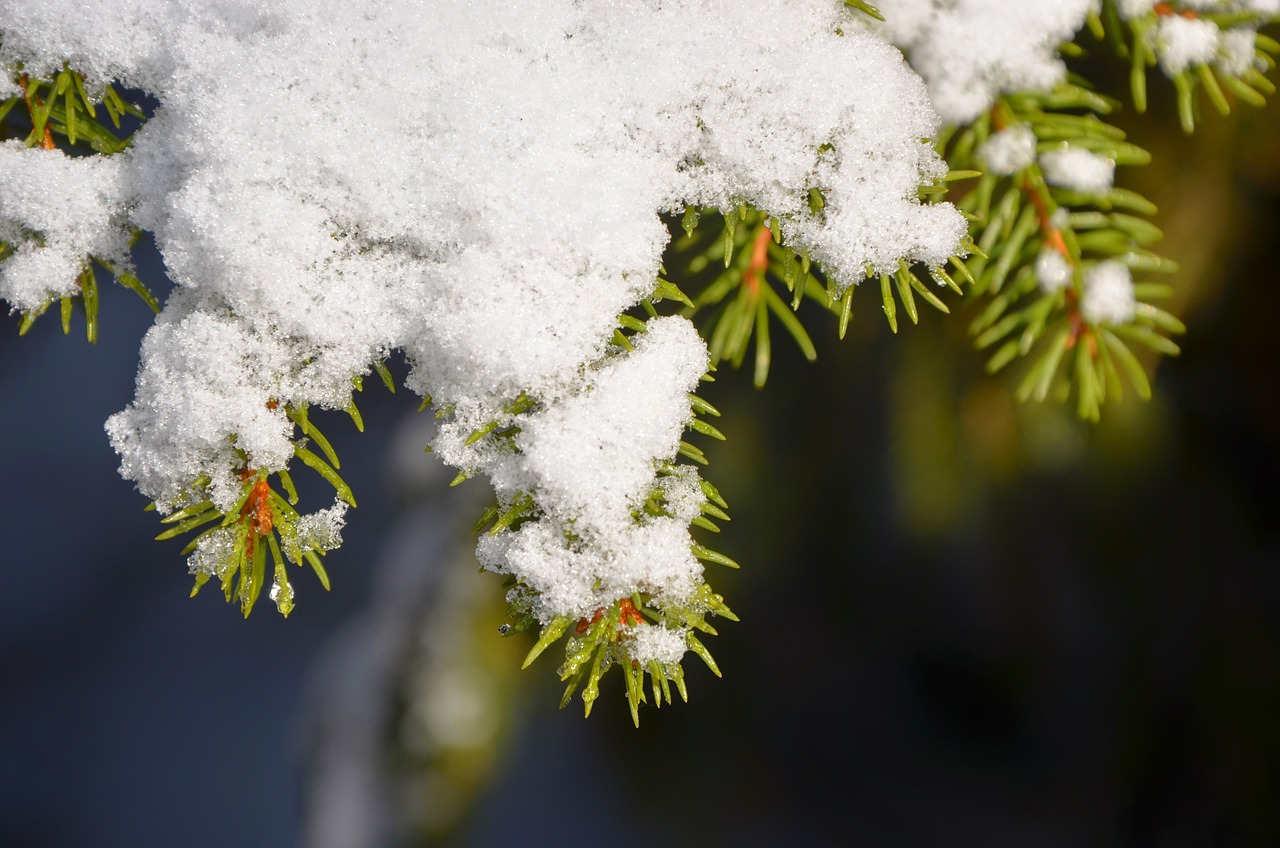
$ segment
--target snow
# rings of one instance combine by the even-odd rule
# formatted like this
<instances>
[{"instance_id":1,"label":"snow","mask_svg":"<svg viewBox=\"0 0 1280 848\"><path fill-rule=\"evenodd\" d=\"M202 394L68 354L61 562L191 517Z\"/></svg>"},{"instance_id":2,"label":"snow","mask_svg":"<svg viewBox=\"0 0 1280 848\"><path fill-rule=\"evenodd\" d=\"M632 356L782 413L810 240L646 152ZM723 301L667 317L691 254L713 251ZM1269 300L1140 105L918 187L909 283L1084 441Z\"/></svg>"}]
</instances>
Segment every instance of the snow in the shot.
<instances>
[{"instance_id":1,"label":"snow","mask_svg":"<svg viewBox=\"0 0 1280 848\"><path fill-rule=\"evenodd\" d=\"M520 467L518 487L525 490L536 482L539 502L545 509L557 509L592 520L629 522L629 511L638 507L654 483L653 458L673 460L690 411L687 393L694 389L707 366L706 350L691 323L682 318L661 318L650 322L648 331L637 339L634 352L619 356L593 376L580 393L523 422L516 440Z\"/></svg>"},{"instance_id":2,"label":"snow","mask_svg":"<svg viewBox=\"0 0 1280 848\"><path fill-rule=\"evenodd\" d=\"M470 449L458 427L446 427L433 443L434 450L452 464L477 466L492 478L500 499L513 501L517 492L534 495L543 515L517 532L483 540L479 556L486 568L516 575L543 594L538 610L549 616L567 611L582 617L639 588L677 601L695 590L701 568L691 554L687 528L703 503L696 476L689 472L655 480L654 461L673 461L690 412L688 395L707 366L706 350L691 323L676 317L651 320L648 331L636 337L633 351L612 355L579 392L544 411L518 417L517 451L496 452ZM674 516L636 518L654 489L666 494Z\"/></svg>"},{"instance_id":3,"label":"snow","mask_svg":"<svg viewBox=\"0 0 1280 848\"><path fill-rule=\"evenodd\" d=\"M1081 313L1085 320L1092 324L1121 324L1132 320L1135 314L1136 304L1131 273L1127 266L1117 261L1108 260L1098 263L1086 271L1084 278L1084 292L1081 302Z\"/></svg>"},{"instance_id":4,"label":"snow","mask_svg":"<svg viewBox=\"0 0 1280 848\"><path fill-rule=\"evenodd\" d=\"M1117 0L1117 9L1122 17L1129 20L1154 16L1156 26L1145 31L1147 39L1155 51L1160 68L1170 78L1198 65L1216 64L1223 73L1238 75L1250 68L1256 60L1254 45L1258 26L1266 22L1264 18L1280 15L1280 0L1182 0L1176 4L1160 6L1152 0ZM1221 29L1217 23L1198 17L1208 13L1231 15L1239 13L1259 16L1258 20L1241 18Z\"/></svg>"},{"instance_id":5,"label":"snow","mask_svg":"<svg viewBox=\"0 0 1280 848\"><path fill-rule=\"evenodd\" d=\"M1088 194L1103 194L1111 189L1114 179L1115 161L1081 147L1068 145L1064 142L1059 148L1041 154L1040 163L1047 182L1053 185Z\"/></svg>"},{"instance_id":6,"label":"snow","mask_svg":"<svg viewBox=\"0 0 1280 848\"><path fill-rule=\"evenodd\" d=\"M1099 0L1021 0L1017 2L994 2L990 0L882 0L876 4L886 19L883 29L889 39L905 51L914 69L927 81L934 104L945 122L968 123L990 107L998 95L1009 92L1047 90L1065 79L1066 69L1056 52L1061 43L1072 40L1089 12L1097 9Z\"/></svg>"},{"instance_id":7,"label":"snow","mask_svg":"<svg viewBox=\"0 0 1280 848\"><path fill-rule=\"evenodd\" d=\"M1052 294L1066 287L1071 282L1073 273L1072 266L1063 255L1056 250L1046 248L1039 253L1035 266L1036 277L1040 289L1047 294Z\"/></svg>"},{"instance_id":8,"label":"snow","mask_svg":"<svg viewBox=\"0 0 1280 848\"><path fill-rule=\"evenodd\" d=\"M640 625L627 629L631 645L631 656L643 664L651 660L666 664L677 663L688 649L684 632L659 625Z\"/></svg>"},{"instance_id":9,"label":"snow","mask_svg":"<svg viewBox=\"0 0 1280 848\"><path fill-rule=\"evenodd\" d=\"M201 536L194 551L188 558L188 570L190 574L199 575L221 579L225 578L234 562L233 556L237 540L235 527L219 527L208 532Z\"/></svg>"},{"instance_id":10,"label":"snow","mask_svg":"<svg viewBox=\"0 0 1280 848\"><path fill-rule=\"evenodd\" d=\"M345 524L348 504L336 498L333 506L301 517L294 523L294 532L292 536L286 535L283 539L286 556L296 562L301 560L303 551L313 551L324 552L338 548L341 544L341 532Z\"/></svg>"},{"instance_id":11,"label":"snow","mask_svg":"<svg viewBox=\"0 0 1280 848\"><path fill-rule=\"evenodd\" d=\"M1158 0L1117 0L1116 5L1121 16L1127 19L1142 17L1151 14Z\"/></svg>"},{"instance_id":12,"label":"snow","mask_svg":"<svg viewBox=\"0 0 1280 848\"><path fill-rule=\"evenodd\" d=\"M1256 31L1248 28L1232 28L1221 33L1219 41L1220 54L1217 60L1217 68L1228 74L1239 76L1257 64Z\"/></svg>"},{"instance_id":13,"label":"snow","mask_svg":"<svg viewBox=\"0 0 1280 848\"><path fill-rule=\"evenodd\" d=\"M990 172L1004 176L1008 176L1031 165L1036 160L1036 136L1027 124L1017 124L995 133L988 137L978 149L978 155Z\"/></svg>"},{"instance_id":14,"label":"snow","mask_svg":"<svg viewBox=\"0 0 1280 848\"><path fill-rule=\"evenodd\" d=\"M129 231L124 225L121 162L103 157L73 159L59 151L26 147L21 141L0 141L0 239L14 248L15 254L0 264L0 297L16 310L27 311L40 308L48 299L77 293L76 278L85 266L86 255L123 264L127 256Z\"/></svg>"},{"instance_id":15,"label":"snow","mask_svg":"<svg viewBox=\"0 0 1280 848\"><path fill-rule=\"evenodd\" d=\"M239 470L280 471L292 462L295 432L287 406L343 407L371 364L398 349L412 366L405 385L433 401L443 417L432 450L446 463L488 479L503 509L532 499L522 524L482 537L476 553L484 568L519 578L543 623L559 615L584 616L640 590L660 609L688 602L703 580L688 528L705 503L696 470L674 464L708 352L692 325L680 318L654 319L628 350L615 345L616 318L651 293L669 236L661 216L695 204L731 210L746 202L775 217L785 243L808 251L841 291L873 272L895 272L901 259L938 266L958 250L967 225L950 203L920 203L917 189L948 171L930 144L942 122L971 122L1006 92L1049 89L1066 79L1057 46L1073 38L1098 0L882 0L882 26L832 0L619 0L609 4L554 0L522 3L392 0L367 5L327 0L115 0L111 3L0 0L0 63L44 77L71 63L92 93L111 81L144 90L162 104L126 153L76 158L11 142L0 144L0 238L15 250L0 266L0 299L21 311L71 293L88 256L126 264L128 234L136 227L152 233L176 288L143 342L134 401L105 425L125 475L165 513L189 502L193 480L208 477L207 495L224 511L244 492ZM1254 30L1161 14L1152 36L1166 74L1208 61L1237 74L1253 63ZM1131 278L1122 264L1103 261L1085 272L1082 312L1091 323L1127 322L1135 310ZM1115 163L1081 147L1065 146L1037 157L1049 183L1089 194L1111 189ZM991 135L977 153L989 171L1008 176L1037 161L1035 135L1022 124ZM298 520L299 543L325 551L339 544L347 507L339 504ZM672 663L684 652L684 634L645 624L630 636L636 655ZM234 540L215 532L194 551L189 568L215 575ZM1046 293L1070 284L1072 268L1059 253L1044 252L1035 267ZM1121 0L1124 16L1153 15L1152 2ZM1280 1L1250 0L1230 6L1275 14ZM826 201L820 217L810 213L807 193L817 187Z\"/></svg>"},{"instance_id":16,"label":"snow","mask_svg":"<svg viewBox=\"0 0 1280 848\"><path fill-rule=\"evenodd\" d=\"M1177 15L1161 16L1156 33L1156 41L1160 67L1170 78L1193 66L1211 63L1217 55L1219 32L1218 24L1204 19L1190 19Z\"/></svg>"},{"instance_id":17,"label":"snow","mask_svg":"<svg viewBox=\"0 0 1280 848\"><path fill-rule=\"evenodd\" d=\"M224 310L207 309L196 292L178 291L143 340L136 399L128 409L108 419L107 432L122 459L121 473L131 480L164 511L180 503L186 488L202 473L211 476L215 506L227 511L241 494L239 451L249 455L252 468L274 471L287 467L293 454L292 425L281 406L271 409L267 404L284 389L295 366L295 357L305 350L253 327L250 323Z\"/></svg>"},{"instance_id":18,"label":"snow","mask_svg":"<svg viewBox=\"0 0 1280 848\"><path fill-rule=\"evenodd\" d=\"M6 241L33 230L46 236L40 251L25 244L2 267L0 297L24 310L73 289L73 272L86 254L119 259L130 226L151 232L177 289L143 342L135 400L106 425L124 474L165 511L183 503L193 480L207 474L214 503L227 509L242 490L238 469L280 470L291 462L293 429L285 405L341 407L370 363L399 348L413 366L406 384L449 411L434 448L447 462L488 475L504 505L521 493L536 497L532 520L482 541L480 560L544 593L538 616L588 611L643 586L669 604L690 596L702 577L686 526L701 506L696 475L659 473L673 458L707 352L683 319L656 320L628 354L611 346L616 317L651 291L668 234L660 216L694 203L732 209L747 202L778 218L786 242L808 250L842 288L905 259L936 265L958 250L965 222L949 204L921 204L915 190L948 170L929 144L939 125L925 87L894 48L860 27L854 13L829 0L792 0L785 8L790 49L778 48L778 4L761 0L583 4L562 0L522 4L517 16L507 3L303 0L264 5L246 0L121 0L108 5L0 0L0 61L46 76L70 61L93 92L112 80L148 91L162 106L123 155L75 159L10 143L0 147L0 222ZM469 433L495 419L520 429L513 442L464 444ZM665 492L672 515L635 517L646 497ZM824 216L807 211L810 188L822 189ZM34 191L72 198L69 204L39 203ZM210 551L199 550L191 566L208 573ZM519 396L530 404L518 417L503 411ZM341 515L314 519L318 527L340 528Z\"/></svg>"}]
</instances>

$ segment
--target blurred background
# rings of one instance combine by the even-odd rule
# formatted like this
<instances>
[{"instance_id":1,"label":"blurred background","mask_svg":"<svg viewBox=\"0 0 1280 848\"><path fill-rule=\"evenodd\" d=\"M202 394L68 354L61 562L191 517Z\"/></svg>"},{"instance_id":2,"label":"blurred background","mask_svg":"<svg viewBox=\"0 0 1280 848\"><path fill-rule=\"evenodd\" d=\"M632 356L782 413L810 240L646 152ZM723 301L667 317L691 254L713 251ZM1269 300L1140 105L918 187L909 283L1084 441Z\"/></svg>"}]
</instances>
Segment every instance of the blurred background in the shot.
<instances>
[{"instance_id":1,"label":"blurred background","mask_svg":"<svg viewBox=\"0 0 1280 848\"><path fill-rule=\"evenodd\" d=\"M1158 364L1155 401L1106 408L1100 427L1077 424L1070 409L1015 405L1007 380L986 378L964 332L967 316L927 314L893 338L870 298L857 301L848 339L837 344L832 320L815 309L806 318L821 354L813 366L780 341L767 389L753 391L749 372L723 372L705 396L725 413L709 472L733 508L718 547L745 566L711 575L741 619L710 642L725 679L688 660L690 703L643 711L640 730L631 727L620 680L612 674L589 721L576 703L561 713L553 660L517 671L531 638L497 636L504 614L499 578L477 574L467 531L488 495L480 481L449 490L450 474L422 452L433 424L410 397L372 386L359 401L368 429L358 436L340 413L326 423L361 506L350 515L344 548L327 558L334 591L296 578L298 608L286 622L265 605L247 622L211 590L192 600L178 542L151 542L160 526L116 468L101 422L130 401L139 341L151 317L130 292L104 287L99 344L87 345L78 318L68 338L48 315L22 340L11 316L0 333L0 418L5 576L0 595L0 846L313 846L700 845L1267 846L1280 844L1280 336L1280 110L1207 117L1192 139L1180 134L1170 103L1157 98L1149 115L1115 117L1156 159L1119 177L1160 205L1165 253L1182 264L1171 309L1189 325L1181 357ZM140 247L141 278L155 284L163 275L147 245Z\"/></svg>"}]
</instances>

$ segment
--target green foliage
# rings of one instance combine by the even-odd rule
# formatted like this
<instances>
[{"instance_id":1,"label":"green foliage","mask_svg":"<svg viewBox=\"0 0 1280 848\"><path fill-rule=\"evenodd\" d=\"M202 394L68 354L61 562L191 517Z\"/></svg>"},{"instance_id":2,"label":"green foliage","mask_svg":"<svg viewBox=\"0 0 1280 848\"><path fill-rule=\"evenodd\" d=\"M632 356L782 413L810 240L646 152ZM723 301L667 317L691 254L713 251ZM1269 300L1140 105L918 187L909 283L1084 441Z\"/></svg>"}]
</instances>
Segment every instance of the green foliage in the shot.
<instances>
[{"instance_id":1,"label":"green foliage","mask_svg":"<svg viewBox=\"0 0 1280 848\"><path fill-rule=\"evenodd\" d=\"M1274 20L1261 13L1249 11L1211 12L1182 7L1179 3L1158 3L1147 14L1126 20L1121 18L1114 0L1105 0L1100 13L1090 14L1088 27L1096 38L1108 41L1118 55L1130 63L1130 86L1134 106L1140 114L1147 109L1147 72L1158 64L1157 51L1159 47L1158 23L1161 18L1175 15L1211 22L1223 29L1240 26L1255 28ZM1255 107L1265 106L1266 96L1275 95L1276 87L1258 66L1270 71L1275 69L1275 56L1280 55L1280 44L1265 34L1257 33L1255 61L1238 73L1220 64L1196 64L1171 76L1177 99L1179 119L1184 132L1191 133L1201 117L1200 92L1204 94L1216 111L1223 115L1230 114L1229 94Z\"/></svg>"},{"instance_id":2,"label":"green foliage","mask_svg":"<svg viewBox=\"0 0 1280 848\"><path fill-rule=\"evenodd\" d=\"M151 292L133 272L107 260L87 255L83 269L75 280L80 293L74 296L51 298L35 309L23 312L19 325L19 336L28 333L38 319L57 301L60 305L61 326L64 334L69 334L75 307L78 302L84 315L86 338L91 343L96 343L98 336L99 291L94 266L103 269L120 285L136 294L155 313L159 313L159 304ZM0 241L0 262L13 252L12 246ZM142 233L135 231L135 241Z\"/></svg>"},{"instance_id":3,"label":"green foliage","mask_svg":"<svg viewBox=\"0 0 1280 848\"><path fill-rule=\"evenodd\" d=\"M50 79L31 78L18 67L12 79L23 93L0 102L0 121L4 121L20 102L24 104L30 127L24 142L29 146L56 147L55 137L63 138L69 145L85 144L96 153L109 155L121 152L129 147L133 134L122 134L122 119L129 116L144 122L146 116L136 105L126 102L110 83L95 97L88 93L83 75L64 64L63 70ZM106 112L110 127L102 122L99 107Z\"/></svg>"},{"instance_id":4,"label":"green foliage","mask_svg":"<svg viewBox=\"0 0 1280 848\"><path fill-rule=\"evenodd\" d=\"M647 674L655 705L671 702L671 685L687 700L684 672L680 662L664 663L634 657L633 644L639 628L656 626L686 633L686 645L718 675L719 671L709 650L691 631L717 635L707 617L713 615L738 620L721 597L705 582L687 602L676 604L640 591L576 622L562 615L541 626L539 637L522 665L528 667L551 646L565 639L565 658L557 673L567 685L560 705L563 709L581 687L585 713L589 715L599 694L600 679L615 665L621 668L633 721L639 724L639 704L649 702L644 682ZM699 514L690 525L713 534L721 532L717 521L729 521L728 504L712 484L701 477L696 467L709 463L703 451L686 439L680 443L679 454L695 464L662 462L655 470L660 478L678 474L696 474L704 497ZM541 514L534 493L519 492L484 509L472 532L493 535L518 528ZM516 451L522 415L539 411L540 405L523 393L504 408L504 416L477 429L468 437L468 445L488 438L498 450ZM499 628L503 636L522 632L539 623L535 611L539 594L535 588L512 578L506 582L511 621ZM704 417L719 417L719 411L695 394L690 394L692 414L686 428L697 434L719 440L725 436ZM638 524L656 517L675 515L662 488L656 486L632 517ZM657 305L665 300L687 305L692 302L670 281L659 280L653 295L641 305L651 318L658 315ZM631 338L647 330L646 321L623 314L615 335L616 353L633 349ZM704 562L735 568L739 565L728 556L695 542L690 552ZM464 470L453 481L454 486L470 476ZM567 534L565 545L571 548L577 539Z\"/></svg>"},{"instance_id":5,"label":"green foliage","mask_svg":"<svg viewBox=\"0 0 1280 848\"><path fill-rule=\"evenodd\" d=\"M772 357L772 326L778 323L810 362L816 359L817 351L808 332L796 313L807 298L835 316L839 338L844 338L853 313L855 287L830 278L812 263L807 251L797 251L781 242L782 223L745 204L727 213L716 210L687 210L681 222L685 235L672 242L666 267L686 286L699 292L683 314L698 321L708 344L713 366L726 361L736 369L743 364L754 339L753 380L758 389L766 384ZM893 273L878 274L869 269L865 278L879 281L883 312L893 333L898 331L897 309L899 300L912 323L918 323L917 297L945 314L951 311L910 265L903 261ZM960 294L962 288L942 266L924 270L938 288L945 286ZM937 201L946 195L946 183L967 175L957 171L933 186L921 186L921 196ZM810 190L810 213L821 216L826 202L819 189ZM970 272L958 255L949 259L957 276L967 280Z\"/></svg>"},{"instance_id":6,"label":"green foliage","mask_svg":"<svg viewBox=\"0 0 1280 848\"><path fill-rule=\"evenodd\" d=\"M683 701L689 700L681 662L662 663L655 659L642 661L633 657L632 641L640 628L664 626L674 630L690 630L685 637L687 647L702 660L715 675L720 676L720 671L709 651L691 630L717 635L717 631L706 620L707 615L717 615L733 621L739 620L707 584L702 584L689 603L673 607L660 607L652 604L653 598L645 593L636 593L575 622L568 616L557 617L544 626L521 666L527 669L547 648L566 637L565 658L557 673L566 686L560 705L565 708L581 686L585 715L589 716L598 697L601 677L616 664L622 671L628 703L634 724L639 725L639 704L648 702L645 685L647 674L655 706L672 703L670 686L674 685ZM518 623L501 629L504 635L520 631L532 623L527 598L517 590L511 593L513 614L521 616Z\"/></svg>"},{"instance_id":7,"label":"green foliage","mask_svg":"<svg viewBox=\"0 0 1280 848\"><path fill-rule=\"evenodd\" d=\"M1094 196L1049 185L1037 160L1020 170L1007 176L985 174L971 182L957 203L972 218L975 240L987 255L970 260L975 282L969 297L986 303L969 326L979 348L992 351L986 369L992 374L1021 358L1029 363L1015 393L1019 400L1075 397L1080 418L1098 420L1103 402L1121 399L1125 381L1144 399L1150 396L1149 380L1129 344L1176 356L1179 348L1163 334L1184 332L1182 322L1145 300L1168 295L1167 286L1140 282L1133 289L1139 301L1133 319L1120 325L1092 323L1082 309L1085 272L1105 261L1117 261L1135 273L1168 274L1177 267L1148 248L1163 236L1147 218L1157 210L1147 199L1119 188ZM958 166L981 166L976 152L992 132L1014 126L1029 127L1041 153L1069 144L1104 156L1117 164L1146 164L1150 155L1126 140L1123 132L1098 118L1112 109L1112 102L1078 85L1065 84L1051 92L1004 97L973 125L944 136L941 143L949 161ZM1047 251L1063 258L1071 270L1071 279L1059 289L1048 289L1038 280L1037 263Z\"/></svg>"},{"instance_id":8,"label":"green foliage","mask_svg":"<svg viewBox=\"0 0 1280 848\"><path fill-rule=\"evenodd\" d=\"M161 519L169 527L155 538L165 540L200 530L181 551L181 556L191 555L195 584L191 594L193 598L211 577L218 577L226 600L239 600L244 617L250 615L266 582L266 559L269 551L273 568L272 599L281 615L287 617L294 607L294 592L284 563L310 566L327 592L331 584L321 559L338 541L297 511L298 493L291 475L284 469L271 473L249 467L248 456L243 456L240 496L229 510L221 511L213 502L210 477L204 476L193 482L184 499L185 505ZM286 405L285 413L301 433L294 446L295 457L329 483L342 501L354 508L357 504L350 488L339 474L340 462L330 442L311 419L307 405ZM360 417L353 400L346 409L361 430ZM320 455L309 449L309 443L319 448Z\"/></svg>"}]
</instances>

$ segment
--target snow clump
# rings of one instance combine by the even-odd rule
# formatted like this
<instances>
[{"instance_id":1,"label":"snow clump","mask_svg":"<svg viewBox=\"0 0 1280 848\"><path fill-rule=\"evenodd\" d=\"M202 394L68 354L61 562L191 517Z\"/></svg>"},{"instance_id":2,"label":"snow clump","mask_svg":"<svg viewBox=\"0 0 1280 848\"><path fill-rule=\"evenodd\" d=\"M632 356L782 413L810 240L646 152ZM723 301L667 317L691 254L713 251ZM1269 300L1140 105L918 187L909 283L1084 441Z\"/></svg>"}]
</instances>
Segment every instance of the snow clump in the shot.
<instances>
[{"instance_id":1,"label":"snow clump","mask_svg":"<svg viewBox=\"0 0 1280 848\"><path fill-rule=\"evenodd\" d=\"M686 651L686 638L683 632L663 626L642 626L633 628L629 631L632 644L631 649L631 656L642 664L652 660L664 664L677 663Z\"/></svg>"},{"instance_id":2,"label":"snow clump","mask_svg":"<svg viewBox=\"0 0 1280 848\"><path fill-rule=\"evenodd\" d=\"M1081 313L1085 320L1092 324L1123 324L1131 321L1136 313L1136 302L1130 269L1118 261L1108 260L1096 264L1085 273L1083 296L1081 302Z\"/></svg>"},{"instance_id":3,"label":"snow clump","mask_svg":"<svg viewBox=\"0 0 1280 848\"><path fill-rule=\"evenodd\" d=\"M1162 16L1157 29L1156 41L1160 67L1170 78L1195 65L1210 64L1218 54L1219 29L1216 23L1203 19L1190 19L1177 15Z\"/></svg>"},{"instance_id":4,"label":"snow clump","mask_svg":"<svg viewBox=\"0 0 1280 848\"><path fill-rule=\"evenodd\" d=\"M1115 161L1085 148L1063 143L1059 148L1041 154L1040 162L1047 183L1074 191L1089 194L1104 194L1112 188L1115 170Z\"/></svg>"},{"instance_id":5,"label":"snow clump","mask_svg":"<svg viewBox=\"0 0 1280 848\"><path fill-rule=\"evenodd\" d=\"M1052 294L1066 287L1071 281L1073 273L1072 266L1068 260L1057 250L1045 248L1038 254L1035 266L1036 279L1040 289L1047 294Z\"/></svg>"},{"instance_id":6,"label":"snow clump","mask_svg":"<svg viewBox=\"0 0 1280 848\"><path fill-rule=\"evenodd\" d=\"M1074 38L1089 12L1098 10L1099 0L1023 0L1015 3L986 0L881 0L876 4L887 20L881 27L887 37L907 54L913 68L927 81L932 99L944 122L967 124L991 107L997 96L1013 91L1047 91L1066 79L1066 69L1057 52L1059 45Z\"/></svg>"},{"instance_id":7,"label":"snow clump","mask_svg":"<svg viewBox=\"0 0 1280 848\"><path fill-rule=\"evenodd\" d=\"M124 201L121 162L103 157L74 159L60 152L26 147L20 140L0 141L0 241L12 247L14 254L0 263L0 299L8 302L13 310L34 311L53 298L78 294L77 277L84 269L87 254L126 266L129 233L123 222Z\"/></svg>"},{"instance_id":8,"label":"snow clump","mask_svg":"<svg viewBox=\"0 0 1280 848\"><path fill-rule=\"evenodd\" d=\"M1001 176L1008 176L1031 165L1036 160L1036 137L1030 126L1021 123L996 132L988 137L978 149L978 155L990 171Z\"/></svg>"}]
</instances>

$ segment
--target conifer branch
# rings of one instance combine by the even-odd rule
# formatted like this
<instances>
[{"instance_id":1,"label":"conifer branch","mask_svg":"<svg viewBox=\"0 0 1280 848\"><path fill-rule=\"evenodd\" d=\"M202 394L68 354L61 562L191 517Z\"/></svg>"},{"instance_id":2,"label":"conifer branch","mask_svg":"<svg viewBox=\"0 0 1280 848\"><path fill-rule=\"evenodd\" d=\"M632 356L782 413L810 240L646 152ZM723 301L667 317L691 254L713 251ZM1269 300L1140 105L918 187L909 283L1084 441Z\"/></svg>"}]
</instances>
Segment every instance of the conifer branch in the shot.
<instances>
[{"instance_id":1,"label":"conifer branch","mask_svg":"<svg viewBox=\"0 0 1280 848\"><path fill-rule=\"evenodd\" d=\"M1280 21L1280 15L1269 15L1256 9L1225 4L1218 12L1206 9L1202 3L1157 2L1144 9L1123 12L1114 0L1106 0L1100 13L1091 13L1088 26L1097 40L1106 40L1120 57L1130 62L1130 88L1134 106L1140 114L1147 108L1147 71L1158 66L1175 89L1180 125L1189 134L1201 119L1202 95L1219 114L1228 115L1236 99L1258 108L1266 105L1266 97L1276 94L1275 84L1265 75L1275 69L1280 43L1258 31L1262 26Z\"/></svg>"},{"instance_id":2,"label":"conifer branch","mask_svg":"<svg viewBox=\"0 0 1280 848\"><path fill-rule=\"evenodd\" d=\"M922 305L949 314L960 295L975 309L970 328L991 372L1018 366L1018 399L1071 399L1087 421L1128 390L1151 397L1143 353L1175 355L1182 321L1157 306L1173 263L1157 254L1153 204L1112 182L1116 166L1144 164L1150 156L1103 119L1118 102L1065 71L1061 58L1081 55L1072 32L1085 24L1129 63L1130 96L1141 113L1153 67L1171 79L1183 127L1190 132L1206 104L1225 115L1238 101L1264 106L1280 44L1258 29L1272 20L1258 3L1132 2L1065 0L1030 33L1001 25L1001 3L848 0L806 10L803 50L778 63L775 37L743 32L714 5L685 4L678 21L647 7L626 12L652 34L637 48L615 10L564 6L564 43L543 44L497 20L417 21L388 29L379 11L341 18L355 42L388 38L394 69L369 60L362 90L407 97L385 113L342 97L350 63L301 70L290 58L331 49L287 10L253 45L227 35L226 21L184 6L184 32L215 31L227 56L117 54L58 21L77 12L66 0L50 0L56 13L0 23L0 55L12 85L0 97L0 204L23 189L25 201L0 207L0 290L25 332L56 303L66 333L79 303L90 342L98 337L99 270L161 312L128 260L141 225L153 230L177 287L144 343L136 402L107 424L125 471L165 515L160 540L184 536L196 592L213 577L248 616L265 588L285 616L295 605L287 565L309 566L328 590L322 556L338 545L347 507L356 505L336 452L310 415L313 407L342 408L362 432L365 418L354 399L371 367L391 392L397 384L381 359L399 349L412 366L405 383L441 421L429 449L457 470L452 485L487 476L496 496L474 527L482 567L505 576L510 617L500 632L539 631L525 666L563 641L564 705L579 692L589 715L608 669L618 665L629 713L687 695L682 659L690 652L720 674L703 634L716 635L711 618L737 619L705 575L738 562L705 544L729 520L728 503L702 475L720 412L695 392L720 363L751 364L755 386L766 384L781 329L809 361L818 354L800 304L814 300L846 335L856 288L865 282L891 330L920 320ZM168 111L138 136L146 114L99 75L150 81ZM307 516L297 512L296 462L308 467L335 491L334 507ZM990 25L992 39L939 68L939 48L968 17ZM656 215L679 208L683 233L664 256L652 232ZM648 63L681 67L659 86L616 71ZM285 118L245 130L218 110ZM1008 91L1010 79L1066 80L1038 91ZM906 31L894 13L915 2L928 8ZM160 40L171 11L159 5L145 35ZM61 45L53 59L27 54L30 44ZM729 69L720 44L750 59ZM889 45L901 47L924 79L907 69ZM129 168L163 170L153 186ZM936 112L949 123L931 148ZM428 101L430 119L402 111ZM611 198L600 218L589 197Z\"/></svg>"},{"instance_id":3,"label":"conifer branch","mask_svg":"<svg viewBox=\"0 0 1280 848\"><path fill-rule=\"evenodd\" d=\"M108 157L129 148L133 134L121 135L122 118L132 118L136 124L147 117L138 107L125 102L110 84L104 85L98 97L88 95L83 75L65 63L61 71L48 79L32 78L19 66L12 75L12 82L20 93L0 102L0 142L12 131L24 136L26 147L52 151L60 149L56 140L60 138L68 149L89 150ZM24 336L54 303L58 303L64 335L69 333L74 309L78 303L84 315L86 338L91 344L97 341L99 292L94 267L100 268L123 287L133 291L155 312L159 312L158 302L134 272L126 254L115 256L87 254L81 259L73 293L51 295L35 306L20 310L19 334ZM45 247L46 235L23 227L12 244L0 238L0 263L20 252L39 251ZM141 238L141 231L134 228L129 238L129 249ZM64 291L68 288L62 281L51 281L51 288ZM99 120L104 110L113 127L108 127ZM26 117L25 127L15 120L8 119ZM21 101L25 109L16 108Z\"/></svg>"},{"instance_id":4,"label":"conifer branch","mask_svg":"<svg viewBox=\"0 0 1280 848\"><path fill-rule=\"evenodd\" d=\"M1145 164L1150 155L1125 140L1124 133L1100 119L1111 104L1077 85L1067 84L1049 93L1006 96L972 125L948 136L946 153L953 166L985 169L958 201L973 222L975 240L989 256L969 261L976 281L970 296L987 301L969 327L979 349L992 350L986 369L993 374L1019 358L1028 363L1015 394L1019 400L1075 397L1079 417L1097 421L1105 401L1123 398L1122 372L1140 397L1149 397L1149 380L1134 374L1135 357L1122 340L1128 327L1142 328L1141 343L1175 354L1178 347L1159 334L1183 332L1182 323L1138 297L1158 296L1166 289L1132 281L1134 272L1173 272L1174 264L1149 250L1162 234L1146 217L1156 210L1144 197L1111 185L1115 165Z\"/></svg>"}]
</instances>

